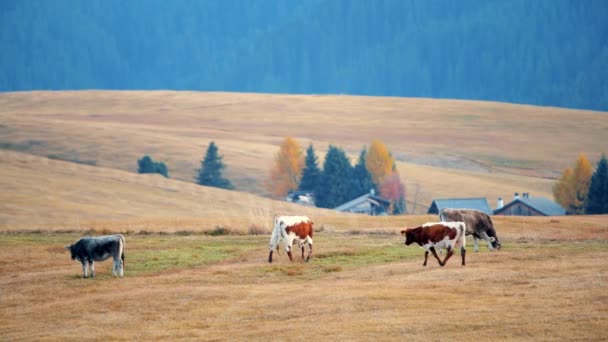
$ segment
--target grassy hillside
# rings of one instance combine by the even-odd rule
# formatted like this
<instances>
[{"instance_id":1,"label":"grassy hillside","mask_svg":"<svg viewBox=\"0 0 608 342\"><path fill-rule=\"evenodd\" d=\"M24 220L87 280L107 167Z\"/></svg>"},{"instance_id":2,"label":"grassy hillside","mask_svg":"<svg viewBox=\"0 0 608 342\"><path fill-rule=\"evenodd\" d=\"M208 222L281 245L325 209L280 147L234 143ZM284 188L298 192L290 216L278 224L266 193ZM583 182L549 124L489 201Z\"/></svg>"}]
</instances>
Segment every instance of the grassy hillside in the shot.
<instances>
[{"instance_id":1,"label":"grassy hillside","mask_svg":"<svg viewBox=\"0 0 608 342\"><path fill-rule=\"evenodd\" d=\"M94 229L103 222L119 220L125 223L119 227L125 231L160 230L170 232L182 229L195 230L211 230L218 226L237 228L246 231L250 225L257 225L262 229L269 229L273 213L297 213L322 215L329 211L313 208L307 208L281 201L276 201L251 194L200 186L193 183L167 179L159 175L142 175L125 171L79 164L44 158L16 152L0 151L0 204L0 227L10 230L47 228L76 229L87 227ZM100 228L113 230L113 225Z\"/></svg>"},{"instance_id":2,"label":"grassy hillside","mask_svg":"<svg viewBox=\"0 0 608 342\"><path fill-rule=\"evenodd\" d=\"M579 153L584 152L593 160L606 148L600 143L608 132L608 117L606 113L486 102L375 97L252 94L236 93L79 91L75 92L29 92L0 94L0 145L5 149L97 166L135 172L137 159L146 154L167 164L172 178L188 182L192 181L209 142L214 139L228 167L227 174L239 190L267 196L264 185L278 145L285 136L294 136L304 148L312 142L322 157L329 144L341 146L354 156L375 137L386 142L399 162L398 166L407 188L408 206L419 212L426 210L432 198L486 196L494 207L497 196L509 200L513 193L526 191L539 196L551 197L552 177L574 161ZM44 176L24 173L35 178Z\"/></svg>"}]
</instances>

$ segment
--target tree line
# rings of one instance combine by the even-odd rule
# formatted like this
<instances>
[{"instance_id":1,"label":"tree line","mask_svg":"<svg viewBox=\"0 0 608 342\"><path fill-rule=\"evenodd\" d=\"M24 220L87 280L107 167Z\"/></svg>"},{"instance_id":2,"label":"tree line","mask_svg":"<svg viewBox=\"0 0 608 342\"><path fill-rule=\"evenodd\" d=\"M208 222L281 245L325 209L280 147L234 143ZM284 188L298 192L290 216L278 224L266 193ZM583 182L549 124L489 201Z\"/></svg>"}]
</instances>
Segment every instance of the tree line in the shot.
<instances>
[{"instance_id":1,"label":"tree line","mask_svg":"<svg viewBox=\"0 0 608 342\"><path fill-rule=\"evenodd\" d=\"M402 183L395 161L385 144L379 140L373 140L369 148L364 147L360 153L357 161L353 166L345 151L336 146L330 145L321 167L313 145L309 145L304 156L301 148L295 139L288 137L283 141L275 158L275 162L270 171L268 189L275 197L282 197L295 190L311 192L314 194L315 206L323 208L334 208L367 193L373 191L386 199L390 201L390 214L401 214L406 212L405 197L405 187Z\"/></svg>"},{"instance_id":2,"label":"tree line","mask_svg":"<svg viewBox=\"0 0 608 342\"><path fill-rule=\"evenodd\" d=\"M334 208L371 191L379 194L390 202L390 214L401 214L406 212L405 197L405 187L402 183L395 161L386 145L380 140L373 140L369 148L363 147L356 162L353 166L345 151L338 147L330 145L321 168L313 144L309 145L304 154L298 142L290 137L286 137L281 144L269 173L268 190L277 198L285 197L289 192L298 190L313 193L316 207L327 208ZM570 215L595 214L608 214L608 161L605 155L601 157L594 169L585 155L581 153L573 167L567 167L552 188L554 198ZM195 177L196 184L234 190L232 183L222 175L226 167L215 143L211 141ZM139 173L157 173L169 178L168 168L164 163L155 161L150 156L146 155L137 161Z\"/></svg>"},{"instance_id":3,"label":"tree line","mask_svg":"<svg viewBox=\"0 0 608 342\"><path fill-rule=\"evenodd\" d=\"M385 144L379 140L373 140L369 148L363 147L357 161L353 166L345 151L338 147L330 145L326 154L322 168L312 144L307 147L305 156L298 142L290 137L286 137L281 145L269 173L268 190L277 198L285 197L289 192L299 190L313 193L316 206L322 208L334 208L371 191L378 194L390 202L389 214L402 214L406 212L405 195L405 187L402 183L395 161ZM215 143L211 141L195 177L196 184L234 190L232 183L222 175L226 167ZM138 160L138 173L159 173L168 178L168 169L164 163L155 161L147 155Z\"/></svg>"},{"instance_id":4,"label":"tree line","mask_svg":"<svg viewBox=\"0 0 608 342\"><path fill-rule=\"evenodd\" d=\"M137 1L109 0L70 1L10 1L0 1L0 91L52 89L156 89L290 93L328 93L488 100L601 110L608 110L608 32L606 28L607 0L484 0L390 0L368 1L334 0L288 1L281 0L165 1L159 0Z\"/></svg>"},{"instance_id":5,"label":"tree line","mask_svg":"<svg viewBox=\"0 0 608 342\"><path fill-rule=\"evenodd\" d=\"M585 155L581 154L575 163L574 167L569 167L564 170L560 178L553 187L553 192L555 200L566 210L567 214L576 215L581 215L608 214L608 161L605 155L602 155L594 170L591 164Z\"/></svg>"}]
</instances>

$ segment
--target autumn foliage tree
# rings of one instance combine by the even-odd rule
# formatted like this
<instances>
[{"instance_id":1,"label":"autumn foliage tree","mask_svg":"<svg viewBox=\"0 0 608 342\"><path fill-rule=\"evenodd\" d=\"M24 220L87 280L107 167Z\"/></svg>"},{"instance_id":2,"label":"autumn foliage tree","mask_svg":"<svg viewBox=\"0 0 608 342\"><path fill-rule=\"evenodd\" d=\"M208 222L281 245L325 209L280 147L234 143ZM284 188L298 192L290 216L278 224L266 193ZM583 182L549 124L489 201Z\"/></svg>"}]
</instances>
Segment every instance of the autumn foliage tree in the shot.
<instances>
[{"instance_id":1,"label":"autumn foliage tree","mask_svg":"<svg viewBox=\"0 0 608 342\"><path fill-rule=\"evenodd\" d=\"M383 181L380 187L380 195L386 199L390 200L391 204L389 211L393 214L400 214L405 213L406 208L405 205L405 186L401 183L401 179L399 173L395 170L389 174L385 176Z\"/></svg>"},{"instance_id":2,"label":"autumn foliage tree","mask_svg":"<svg viewBox=\"0 0 608 342\"><path fill-rule=\"evenodd\" d=\"M570 168L567 168L553 188L554 199L564 208L566 209L567 213L577 215L585 213L585 204L593 171L590 163L584 154L581 154L577 160L574 169Z\"/></svg>"},{"instance_id":3,"label":"autumn foliage tree","mask_svg":"<svg viewBox=\"0 0 608 342\"><path fill-rule=\"evenodd\" d=\"M366 165L371 175L373 183L378 187L381 196L391 201L390 213L397 214L405 213L405 188L401 181L399 174L396 168L395 160L386 145L381 140L373 140L366 157Z\"/></svg>"},{"instance_id":4,"label":"autumn foliage tree","mask_svg":"<svg viewBox=\"0 0 608 342\"><path fill-rule=\"evenodd\" d=\"M282 143L279 151L276 155L274 164L270 170L270 180L268 186L268 190L275 196L279 197L284 196L290 191L298 189L298 187L304 162L303 154L299 145L296 140L290 137L286 137Z\"/></svg>"},{"instance_id":5,"label":"autumn foliage tree","mask_svg":"<svg viewBox=\"0 0 608 342\"><path fill-rule=\"evenodd\" d=\"M384 177L392 173L395 161L387 147L381 140L373 140L366 155L366 166L371 175L373 183L377 185L382 184Z\"/></svg>"}]
</instances>

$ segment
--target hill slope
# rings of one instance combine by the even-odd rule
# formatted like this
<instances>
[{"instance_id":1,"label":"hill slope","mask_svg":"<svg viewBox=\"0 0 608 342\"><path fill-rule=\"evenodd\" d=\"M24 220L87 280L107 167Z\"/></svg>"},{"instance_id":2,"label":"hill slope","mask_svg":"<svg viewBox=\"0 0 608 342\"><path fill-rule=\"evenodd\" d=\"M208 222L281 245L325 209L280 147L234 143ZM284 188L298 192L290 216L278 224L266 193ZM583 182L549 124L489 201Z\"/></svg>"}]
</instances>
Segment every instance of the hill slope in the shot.
<instances>
[{"instance_id":1,"label":"hill slope","mask_svg":"<svg viewBox=\"0 0 608 342\"><path fill-rule=\"evenodd\" d=\"M574 161L582 151L595 161L605 147L601 143L608 132L608 117L607 113L473 101L342 96L307 96L232 93L79 91L75 92L25 92L0 94L0 144L3 148L52 158L136 172L136 160L145 154L166 163L172 178L192 183L209 142L214 140L228 167L226 174L240 190L266 196L265 184L270 166L280 143L287 136L294 136L304 148L312 142L322 159L329 143L340 146L354 157L375 138L383 140L392 151L407 187L409 206L419 211L426 210L432 198L487 196L494 207L496 197L510 198L514 192L530 192L534 195L551 197L552 177Z\"/></svg>"},{"instance_id":2,"label":"hill slope","mask_svg":"<svg viewBox=\"0 0 608 342\"><path fill-rule=\"evenodd\" d=\"M12 229L24 228L31 229L57 227L78 229L94 226L96 221L103 222L113 220L127 221L125 229L146 230L147 222L154 221L154 230L166 223L163 232L170 232L197 224L197 230L211 230L218 225L246 230L252 224L257 225L262 229L270 229L271 218L274 213L296 213L321 216L328 211L258 197L254 195L201 186L191 183L168 179L158 175L141 175L124 171L48 159L16 152L0 151L0 186L3 190L0 195L0 227Z\"/></svg>"}]
</instances>

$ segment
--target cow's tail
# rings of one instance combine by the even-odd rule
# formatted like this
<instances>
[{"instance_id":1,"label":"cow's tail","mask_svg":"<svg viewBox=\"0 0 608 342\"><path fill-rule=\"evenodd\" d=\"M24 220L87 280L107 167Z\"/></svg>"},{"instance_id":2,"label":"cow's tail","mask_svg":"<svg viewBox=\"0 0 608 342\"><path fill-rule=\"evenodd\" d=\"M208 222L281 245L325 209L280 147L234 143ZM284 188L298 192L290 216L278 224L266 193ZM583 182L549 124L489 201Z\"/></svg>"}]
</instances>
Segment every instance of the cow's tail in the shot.
<instances>
[{"instance_id":1,"label":"cow's tail","mask_svg":"<svg viewBox=\"0 0 608 342\"><path fill-rule=\"evenodd\" d=\"M464 222L462 222L461 227L461 234L460 238L461 243L460 244L461 249L465 249L466 247L466 223Z\"/></svg>"},{"instance_id":2,"label":"cow's tail","mask_svg":"<svg viewBox=\"0 0 608 342\"><path fill-rule=\"evenodd\" d=\"M119 234L118 234L120 238L120 242L121 258L123 266L124 268L125 260L124 254L125 244L125 239L123 235Z\"/></svg>"}]
</instances>

